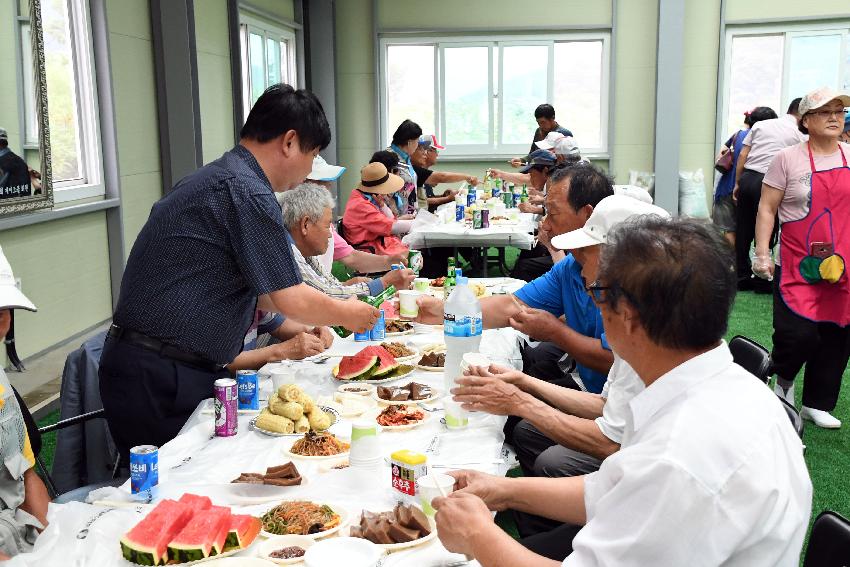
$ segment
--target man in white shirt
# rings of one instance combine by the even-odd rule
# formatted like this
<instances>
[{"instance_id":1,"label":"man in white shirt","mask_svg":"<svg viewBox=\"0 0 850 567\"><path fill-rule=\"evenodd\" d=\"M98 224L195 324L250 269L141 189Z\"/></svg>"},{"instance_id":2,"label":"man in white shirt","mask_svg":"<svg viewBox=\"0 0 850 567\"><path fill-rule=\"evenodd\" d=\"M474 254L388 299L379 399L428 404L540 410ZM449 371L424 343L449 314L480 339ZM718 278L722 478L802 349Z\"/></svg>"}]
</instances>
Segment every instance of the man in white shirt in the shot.
<instances>
[{"instance_id":1,"label":"man in white shirt","mask_svg":"<svg viewBox=\"0 0 850 567\"><path fill-rule=\"evenodd\" d=\"M620 450L606 459L596 473L568 478L502 478L471 471L454 471L458 491L433 501L439 536L447 549L472 555L485 567L516 565L599 565L722 565L731 567L796 566L811 511L812 488L802 454L802 446L775 394L734 362L723 338L735 294L736 280L727 245L714 229L694 220L666 220L650 215L619 224L608 236L600 254L598 279L587 288L601 308L608 341L616 352L632 367L647 387L630 401ZM494 526L490 511L510 508L532 513L581 526L567 558L549 559L534 553Z\"/></svg>"},{"instance_id":2,"label":"man in white shirt","mask_svg":"<svg viewBox=\"0 0 850 567\"><path fill-rule=\"evenodd\" d=\"M754 278L751 269L750 248L755 235L755 222L760 200L763 179L771 162L778 152L786 147L805 141L807 137L798 128L800 98L796 98L790 104L785 115L778 118L759 121L748 131L736 164L736 182L733 192L733 198L736 204L736 240L735 244L739 284L737 288L743 291L752 289L759 293L772 293L772 285L758 278Z\"/></svg>"}]
</instances>

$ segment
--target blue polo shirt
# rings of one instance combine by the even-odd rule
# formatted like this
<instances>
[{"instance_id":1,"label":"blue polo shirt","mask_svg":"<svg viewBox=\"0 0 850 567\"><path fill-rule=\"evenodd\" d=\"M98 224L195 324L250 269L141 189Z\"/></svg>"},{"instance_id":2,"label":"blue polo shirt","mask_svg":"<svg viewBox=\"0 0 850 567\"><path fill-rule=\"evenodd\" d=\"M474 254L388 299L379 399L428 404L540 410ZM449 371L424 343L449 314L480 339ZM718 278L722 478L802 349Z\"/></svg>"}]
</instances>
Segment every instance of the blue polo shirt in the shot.
<instances>
[{"instance_id":1,"label":"blue polo shirt","mask_svg":"<svg viewBox=\"0 0 850 567\"><path fill-rule=\"evenodd\" d=\"M531 307L547 311L558 317L565 315L566 324L575 331L583 335L600 339L603 348L610 350L605 335L600 311L586 291L581 274L582 267L574 258L571 253L565 259L557 263L544 275L528 283L515 293L516 297ZM587 391L597 394L601 392L607 376L578 363L576 368Z\"/></svg>"}]
</instances>

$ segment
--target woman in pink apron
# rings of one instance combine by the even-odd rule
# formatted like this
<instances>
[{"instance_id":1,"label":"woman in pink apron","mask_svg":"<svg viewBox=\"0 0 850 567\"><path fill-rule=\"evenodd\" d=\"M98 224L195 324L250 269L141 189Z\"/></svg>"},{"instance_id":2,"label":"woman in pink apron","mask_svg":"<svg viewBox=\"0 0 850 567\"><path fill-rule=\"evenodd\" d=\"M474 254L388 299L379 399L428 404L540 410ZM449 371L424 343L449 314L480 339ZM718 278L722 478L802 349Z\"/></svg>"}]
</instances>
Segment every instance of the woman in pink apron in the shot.
<instances>
[{"instance_id":1,"label":"woman in pink apron","mask_svg":"<svg viewBox=\"0 0 850 567\"><path fill-rule=\"evenodd\" d=\"M801 415L821 427L838 428L842 423L831 414L837 403L843 373L850 357L850 280L845 263L850 259L850 145L839 142L844 122L844 108L850 105L850 96L821 88L805 96L800 103L800 130L809 136L809 141L780 150L765 175L756 226L756 256L752 270L757 276L774 279L773 348L773 371L777 375L776 394L794 403L794 379L805 364ZM778 257L774 268L768 244L777 212L781 226Z\"/></svg>"}]
</instances>

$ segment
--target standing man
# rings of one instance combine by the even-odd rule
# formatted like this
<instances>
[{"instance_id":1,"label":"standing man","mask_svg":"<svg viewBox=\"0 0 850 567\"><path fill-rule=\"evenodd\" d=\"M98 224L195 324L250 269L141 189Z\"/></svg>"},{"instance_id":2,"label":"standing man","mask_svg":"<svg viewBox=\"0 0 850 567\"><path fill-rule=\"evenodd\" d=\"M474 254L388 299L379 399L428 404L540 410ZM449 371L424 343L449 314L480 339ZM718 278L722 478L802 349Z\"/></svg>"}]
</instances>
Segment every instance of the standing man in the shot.
<instances>
[{"instance_id":1,"label":"standing man","mask_svg":"<svg viewBox=\"0 0 850 567\"><path fill-rule=\"evenodd\" d=\"M785 115L779 118L764 120L754 124L744 139L743 146L736 164L736 182L733 192L733 199L736 203L736 242L735 246L738 276L738 290L744 291L753 290L759 293L771 293L773 284L753 277L750 256L750 249L755 236L755 225L761 194L763 179L773 158L778 152L786 147L806 141L807 137L798 130L798 123L800 118L799 109L801 98L796 98L791 102ZM771 241L771 249L775 238L775 231Z\"/></svg>"},{"instance_id":2,"label":"standing man","mask_svg":"<svg viewBox=\"0 0 850 567\"><path fill-rule=\"evenodd\" d=\"M573 136L571 131L559 125L555 118L555 110L551 104L541 104L535 110L534 114L538 127L535 132L533 140L529 151L529 155L538 149L536 143L544 139L551 132L557 132L567 136ZM521 167L524 161L529 161L529 156L513 158L510 163L515 168Z\"/></svg>"},{"instance_id":3,"label":"standing man","mask_svg":"<svg viewBox=\"0 0 850 567\"><path fill-rule=\"evenodd\" d=\"M229 376L224 366L236 358L258 306L312 325L340 324L355 331L371 328L379 313L361 300L337 301L303 284L293 259L274 192L289 190L305 179L319 150L330 142L330 130L322 107L313 93L276 84L266 90L253 107L243 127L239 144L220 158L179 181L171 191L153 206L149 219L140 232L129 256L111 328L103 350L99 373L101 394L110 430L124 457L135 444L161 445L175 436L200 401L211 396L215 379Z\"/></svg>"},{"instance_id":4,"label":"standing man","mask_svg":"<svg viewBox=\"0 0 850 567\"><path fill-rule=\"evenodd\" d=\"M12 152L8 145L8 132L4 129L0 127L0 199L16 197L26 197L32 194L31 178L27 164L21 157Z\"/></svg>"},{"instance_id":5,"label":"standing man","mask_svg":"<svg viewBox=\"0 0 850 567\"><path fill-rule=\"evenodd\" d=\"M411 158L417 178L417 190L423 190L426 197L429 211L433 212L439 205L452 202L457 194L457 190L447 190L440 196L434 195L433 186L444 183L466 182L473 186L478 186L478 177L462 173L435 171L431 169L436 163L440 151L446 148L439 144L435 135L422 135L419 139L417 150L412 154Z\"/></svg>"}]
</instances>

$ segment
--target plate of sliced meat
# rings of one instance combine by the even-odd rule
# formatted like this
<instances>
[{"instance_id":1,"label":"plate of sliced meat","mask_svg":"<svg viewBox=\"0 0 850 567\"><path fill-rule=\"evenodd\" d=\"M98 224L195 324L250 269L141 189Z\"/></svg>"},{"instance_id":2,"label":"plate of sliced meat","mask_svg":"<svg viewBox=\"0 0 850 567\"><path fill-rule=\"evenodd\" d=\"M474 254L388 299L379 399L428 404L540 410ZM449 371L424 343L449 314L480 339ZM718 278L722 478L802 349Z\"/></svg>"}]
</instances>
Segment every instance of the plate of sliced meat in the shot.
<instances>
[{"instance_id":1,"label":"plate of sliced meat","mask_svg":"<svg viewBox=\"0 0 850 567\"><path fill-rule=\"evenodd\" d=\"M422 545L431 541L436 537L437 531L434 523L425 516L420 509L413 505L398 504L393 510L377 513L363 510L358 523L350 526L349 533L350 537L356 537L366 539L378 545L386 551L391 552Z\"/></svg>"},{"instance_id":2,"label":"plate of sliced meat","mask_svg":"<svg viewBox=\"0 0 850 567\"><path fill-rule=\"evenodd\" d=\"M378 386L376 390L373 394L374 399L379 403L385 405L401 405L430 403L439 399L441 392L425 384L415 382L411 382L402 386Z\"/></svg>"}]
</instances>

